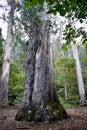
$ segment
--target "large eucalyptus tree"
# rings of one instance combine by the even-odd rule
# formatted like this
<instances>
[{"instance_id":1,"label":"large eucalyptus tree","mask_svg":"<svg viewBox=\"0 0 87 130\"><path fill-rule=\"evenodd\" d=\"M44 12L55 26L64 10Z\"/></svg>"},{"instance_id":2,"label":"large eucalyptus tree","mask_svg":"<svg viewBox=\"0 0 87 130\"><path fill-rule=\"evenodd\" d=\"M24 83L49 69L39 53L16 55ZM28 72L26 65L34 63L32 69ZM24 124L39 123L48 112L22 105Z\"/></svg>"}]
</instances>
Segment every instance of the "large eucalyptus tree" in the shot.
<instances>
[{"instance_id":1,"label":"large eucalyptus tree","mask_svg":"<svg viewBox=\"0 0 87 130\"><path fill-rule=\"evenodd\" d=\"M57 93L56 89L54 85L51 68L50 53L49 31L50 29L50 21L47 15L45 10L40 10L41 8L39 5L38 6L29 8L30 9L22 9L22 22L24 26L25 30L29 37L29 41L26 44L26 62L25 67L26 73L24 89L24 94L22 102L19 107L19 109L16 115L16 120L25 120L30 121L34 120L39 121L45 121L47 122L51 120L57 120L62 119L68 117L66 112L62 105L60 103L57 97Z\"/></svg>"}]
</instances>

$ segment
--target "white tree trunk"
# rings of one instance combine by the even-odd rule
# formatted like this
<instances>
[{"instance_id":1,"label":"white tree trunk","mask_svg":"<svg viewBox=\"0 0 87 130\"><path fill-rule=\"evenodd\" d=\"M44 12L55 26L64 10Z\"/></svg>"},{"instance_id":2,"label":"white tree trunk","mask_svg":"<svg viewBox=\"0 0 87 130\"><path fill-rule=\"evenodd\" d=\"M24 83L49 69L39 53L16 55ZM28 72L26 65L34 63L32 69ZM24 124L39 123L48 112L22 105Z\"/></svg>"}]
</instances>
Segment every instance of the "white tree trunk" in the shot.
<instances>
[{"instance_id":1,"label":"white tree trunk","mask_svg":"<svg viewBox=\"0 0 87 130\"><path fill-rule=\"evenodd\" d=\"M50 47L50 51L51 63L51 67L53 70L53 54L52 47Z\"/></svg>"},{"instance_id":2,"label":"white tree trunk","mask_svg":"<svg viewBox=\"0 0 87 130\"><path fill-rule=\"evenodd\" d=\"M76 45L72 45L73 55L76 62L76 66L77 78L79 91L80 99L80 103L83 104L84 104L86 99L84 86L83 79L82 75L80 62L79 58L78 49Z\"/></svg>"},{"instance_id":3,"label":"white tree trunk","mask_svg":"<svg viewBox=\"0 0 87 130\"><path fill-rule=\"evenodd\" d=\"M7 35L5 46L4 55L2 67L2 72L0 86L0 99L1 105L7 105L8 101L8 83L9 79L10 65L11 56L12 44L12 37L13 23L14 12L14 8L15 0L13 0L13 2L12 0L10 4L8 0L8 3L11 7L9 14L8 22Z\"/></svg>"}]
</instances>

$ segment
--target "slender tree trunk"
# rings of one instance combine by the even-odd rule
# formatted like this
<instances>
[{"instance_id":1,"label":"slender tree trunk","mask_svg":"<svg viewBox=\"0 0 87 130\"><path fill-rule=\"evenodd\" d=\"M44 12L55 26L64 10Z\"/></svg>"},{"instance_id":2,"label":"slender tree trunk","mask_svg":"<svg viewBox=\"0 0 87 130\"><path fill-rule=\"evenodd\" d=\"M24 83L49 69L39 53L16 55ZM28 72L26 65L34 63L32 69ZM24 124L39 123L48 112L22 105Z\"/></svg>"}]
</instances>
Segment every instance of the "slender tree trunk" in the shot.
<instances>
[{"instance_id":1,"label":"slender tree trunk","mask_svg":"<svg viewBox=\"0 0 87 130\"><path fill-rule=\"evenodd\" d=\"M72 49L74 58L76 62L76 67L77 77L78 85L80 100L80 104L83 105L86 103L86 97L85 92L83 79L82 74L80 62L78 51L77 45L72 44ZM70 17L68 20L69 24L73 24L70 22L72 21Z\"/></svg>"},{"instance_id":2,"label":"slender tree trunk","mask_svg":"<svg viewBox=\"0 0 87 130\"><path fill-rule=\"evenodd\" d=\"M51 63L51 68L53 69L54 64L52 63L54 63L53 56L53 52L52 47L50 47L50 51Z\"/></svg>"},{"instance_id":3,"label":"slender tree trunk","mask_svg":"<svg viewBox=\"0 0 87 130\"><path fill-rule=\"evenodd\" d=\"M67 102L68 96L67 91L67 87L65 77L64 80L64 86L65 98Z\"/></svg>"},{"instance_id":4,"label":"slender tree trunk","mask_svg":"<svg viewBox=\"0 0 87 130\"><path fill-rule=\"evenodd\" d=\"M8 22L7 35L5 46L4 55L2 67L2 72L0 84L0 101L1 105L7 105L8 101L8 86L9 76L10 66L11 54L12 44L12 40L13 26L14 11L15 0L12 0L11 2L8 0L8 5L12 7L11 8L9 14Z\"/></svg>"},{"instance_id":5,"label":"slender tree trunk","mask_svg":"<svg viewBox=\"0 0 87 130\"><path fill-rule=\"evenodd\" d=\"M46 31L45 21L43 21L43 24L38 18L37 14L35 12L30 22L31 30L31 34L33 34L31 38L32 43L31 44L29 43L27 48L28 48L27 52L26 69L25 86L24 91L24 95L23 100L20 106L15 119L18 120L22 120L33 121L31 120L40 121L45 121L47 122L51 120L56 120L61 119L68 116L65 110L57 98L57 92L54 86L52 75L51 67L50 52L49 35L49 31Z\"/></svg>"},{"instance_id":6,"label":"slender tree trunk","mask_svg":"<svg viewBox=\"0 0 87 130\"><path fill-rule=\"evenodd\" d=\"M76 61L76 66L77 78L79 91L80 98L80 102L83 106L86 100L86 97L85 92L83 80L81 69L80 61L79 58L78 49L76 45L72 45L72 47L74 58Z\"/></svg>"}]
</instances>

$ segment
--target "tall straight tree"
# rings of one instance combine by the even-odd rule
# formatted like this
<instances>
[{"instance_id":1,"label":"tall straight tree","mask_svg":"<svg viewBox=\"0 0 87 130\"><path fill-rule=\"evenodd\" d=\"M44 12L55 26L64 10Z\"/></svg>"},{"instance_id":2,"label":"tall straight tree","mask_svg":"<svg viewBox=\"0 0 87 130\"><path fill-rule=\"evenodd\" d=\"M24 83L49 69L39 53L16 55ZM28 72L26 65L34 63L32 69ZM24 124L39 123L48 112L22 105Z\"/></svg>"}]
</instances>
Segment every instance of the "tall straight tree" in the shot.
<instances>
[{"instance_id":1,"label":"tall straight tree","mask_svg":"<svg viewBox=\"0 0 87 130\"><path fill-rule=\"evenodd\" d=\"M83 82L82 71L81 71L81 64L80 64L79 53L78 53L78 48L76 44L77 43L74 37L76 36L74 33L71 33L71 38L72 40L70 41L71 42L72 50L73 51L73 55L76 62L76 73L77 73L78 89L79 89L79 96L80 96L80 104L83 105L86 103L86 95L85 95L84 82ZM68 19L68 22L69 22L70 26L73 26L71 18ZM73 42L75 42L73 43ZM78 32L79 33L79 32ZM74 35L73 35L74 34ZM74 44L75 43L75 44Z\"/></svg>"},{"instance_id":2,"label":"tall straight tree","mask_svg":"<svg viewBox=\"0 0 87 130\"><path fill-rule=\"evenodd\" d=\"M79 56L78 49L77 45L72 45L73 54L76 64L76 68L77 76L78 86L80 99L80 104L83 105L86 103L86 97L85 92L83 79L82 74L80 61Z\"/></svg>"},{"instance_id":3,"label":"tall straight tree","mask_svg":"<svg viewBox=\"0 0 87 130\"><path fill-rule=\"evenodd\" d=\"M8 20L6 21L8 21L7 36L5 46L4 55L2 67L2 71L0 85L0 104L3 105L7 105L8 101L8 84L9 78L10 64L11 57L12 43L12 38L13 28L14 14L15 4L15 0L7 0L8 6L10 6L10 10L8 16Z\"/></svg>"},{"instance_id":4,"label":"tall straight tree","mask_svg":"<svg viewBox=\"0 0 87 130\"><path fill-rule=\"evenodd\" d=\"M22 10L23 16L22 18L25 18L25 22L23 22L27 33L30 35L30 38L26 45L27 51L26 66L25 64L26 72L25 82L24 91L24 95L23 100L16 115L16 120L22 120L33 121L31 120L39 121L43 121L47 122L51 120L55 120L62 119L68 117L66 112L62 105L60 103L57 97L57 92L54 86L51 69L50 52L49 33L49 22L51 22L47 18L46 12L43 9L42 13L38 13L39 8L37 8L41 6L38 6L34 8L30 7L32 8Z\"/></svg>"}]
</instances>

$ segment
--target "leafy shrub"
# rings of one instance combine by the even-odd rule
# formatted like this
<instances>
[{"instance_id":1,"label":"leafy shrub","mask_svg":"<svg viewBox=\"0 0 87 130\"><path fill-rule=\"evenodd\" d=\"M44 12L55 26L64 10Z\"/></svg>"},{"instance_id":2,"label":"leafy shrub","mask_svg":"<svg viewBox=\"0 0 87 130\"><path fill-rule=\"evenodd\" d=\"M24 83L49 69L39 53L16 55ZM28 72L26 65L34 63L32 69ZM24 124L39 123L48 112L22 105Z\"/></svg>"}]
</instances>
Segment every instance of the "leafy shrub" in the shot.
<instances>
[{"instance_id":1,"label":"leafy shrub","mask_svg":"<svg viewBox=\"0 0 87 130\"><path fill-rule=\"evenodd\" d=\"M22 100L23 94L24 78L25 74L23 68L21 71L17 66L17 64L11 64L10 74L9 85L9 104L11 105L15 105L15 103L18 103Z\"/></svg>"},{"instance_id":2,"label":"leafy shrub","mask_svg":"<svg viewBox=\"0 0 87 130\"><path fill-rule=\"evenodd\" d=\"M56 73L55 78L55 82L57 87L58 95L60 98L61 102L64 102L62 103L66 102L65 95L65 88L66 86L67 96L67 103L68 101L76 101L74 100L79 101L78 90L77 80L75 66L75 60L72 58L62 57L64 58L59 58L56 60L55 67L55 73L56 71L55 75ZM70 104L72 105L72 102L70 103L71 102L69 102L69 106Z\"/></svg>"}]
</instances>

